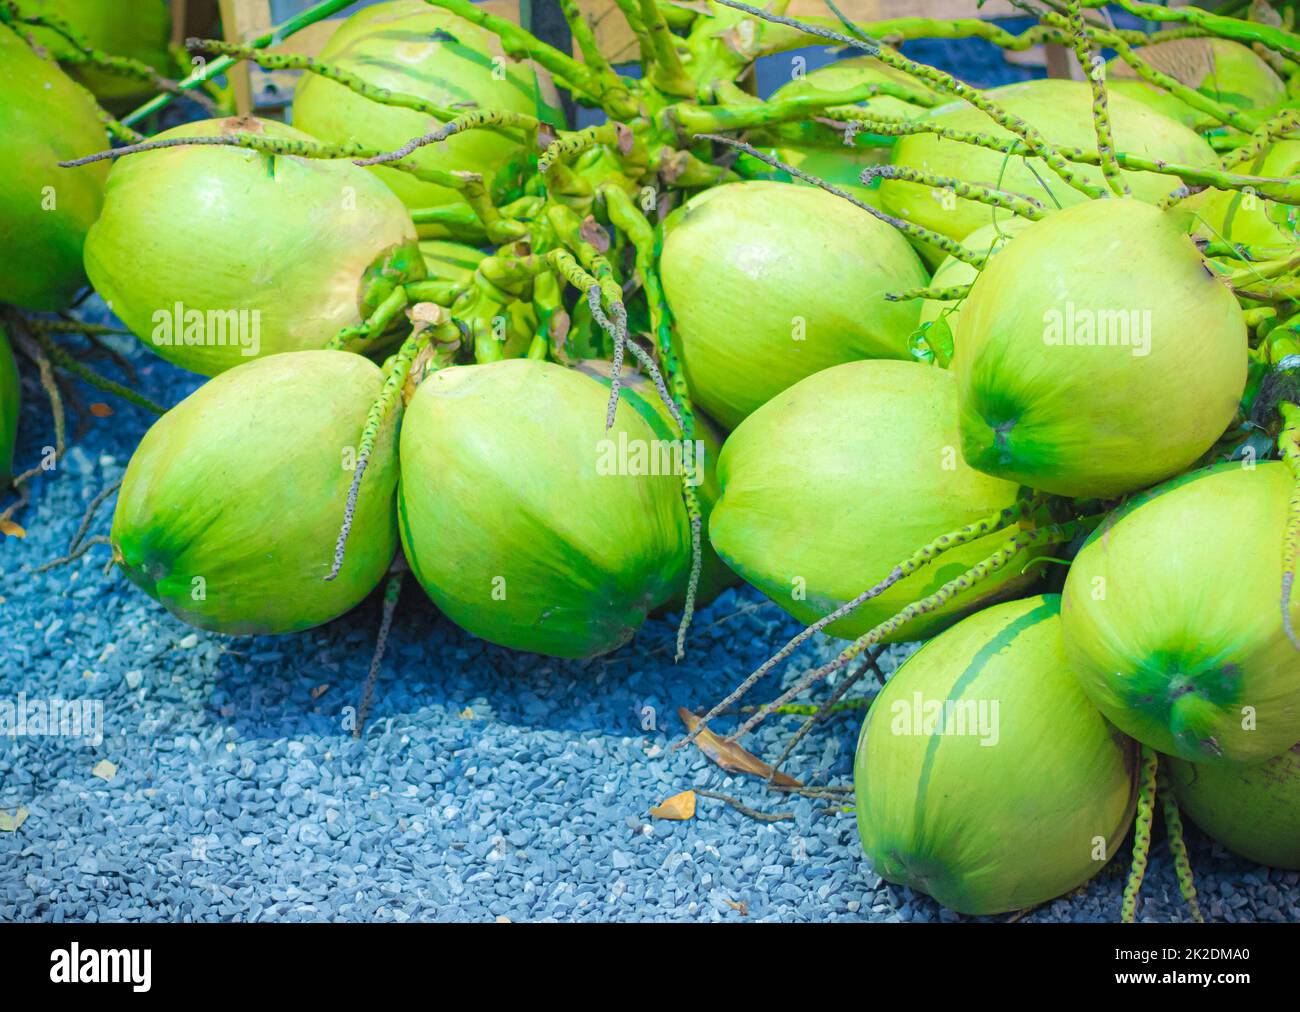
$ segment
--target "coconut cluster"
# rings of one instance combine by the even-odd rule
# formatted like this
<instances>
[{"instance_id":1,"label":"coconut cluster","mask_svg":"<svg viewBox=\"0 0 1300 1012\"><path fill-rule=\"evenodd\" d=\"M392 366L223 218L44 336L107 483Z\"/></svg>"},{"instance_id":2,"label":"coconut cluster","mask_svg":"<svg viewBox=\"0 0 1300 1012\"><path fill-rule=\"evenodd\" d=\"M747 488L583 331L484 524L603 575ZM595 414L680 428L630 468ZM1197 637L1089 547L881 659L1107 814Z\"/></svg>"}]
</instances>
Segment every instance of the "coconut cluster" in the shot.
<instances>
[{"instance_id":1,"label":"coconut cluster","mask_svg":"<svg viewBox=\"0 0 1300 1012\"><path fill-rule=\"evenodd\" d=\"M1255 861L1300 868L1300 649L1294 581L1300 547L1300 369L1296 67L1281 29L1252 26L1253 50L1203 25L1161 42L1077 14L1044 13L1039 41L1067 42L1090 67L1086 80L1036 79L983 92L885 46L732 5L641 5L642 75L622 76L585 46L582 61L461 0L389 0L352 12L315 57L194 39L196 53L302 73L287 120L237 113L201 71L177 86L155 4L135 18L102 5L20 1L0 7L0 121L7 126L1 180L0 481L23 490L31 477L12 460L20 385L10 338L50 390L55 367L126 397L49 337L78 327L57 317L88 282L146 348L208 381L162 413L131 457L107 539L121 572L183 622L226 635L291 634L340 617L385 584L386 622L408 571L447 621L504 648L572 659L631 649L649 615L678 614L681 652L694 607L743 580L808 627L692 727L692 738L817 632L850 642L832 662L800 672L777 701L747 712L736 739L807 690L835 686L774 767L866 677L883 644L924 643L875 693L861 728L852 784L862 848L877 873L971 915L1021 910L1074 890L1102 870L1165 796L1212 836ZM740 88L759 56L781 53L812 33L860 52L757 98ZM145 138L131 106L142 83L202 95L205 115ZM570 129L556 84L604 120ZM917 18L916 37L956 30ZM1169 846L1185 853L1176 814Z\"/></svg>"}]
</instances>

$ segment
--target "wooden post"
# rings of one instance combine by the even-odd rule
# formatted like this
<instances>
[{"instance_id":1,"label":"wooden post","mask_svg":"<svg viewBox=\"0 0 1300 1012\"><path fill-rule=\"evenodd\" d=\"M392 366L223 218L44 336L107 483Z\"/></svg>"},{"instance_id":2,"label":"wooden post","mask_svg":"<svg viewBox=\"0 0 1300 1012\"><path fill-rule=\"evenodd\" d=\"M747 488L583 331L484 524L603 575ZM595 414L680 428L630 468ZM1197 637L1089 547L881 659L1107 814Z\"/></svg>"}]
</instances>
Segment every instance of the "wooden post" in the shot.
<instances>
[{"instance_id":1,"label":"wooden post","mask_svg":"<svg viewBox=\"0 0 1300 1012\"><path fill-rule=\"evenodd\" d=\"M229 42L243 42L266 33L272 26L269 0L219 0L224 37ZM250 65L246 62L241 62L229 71L235 95L236 111L239 115L250 115L253 110L253 91Z\"/></svg>"}]
</instances>

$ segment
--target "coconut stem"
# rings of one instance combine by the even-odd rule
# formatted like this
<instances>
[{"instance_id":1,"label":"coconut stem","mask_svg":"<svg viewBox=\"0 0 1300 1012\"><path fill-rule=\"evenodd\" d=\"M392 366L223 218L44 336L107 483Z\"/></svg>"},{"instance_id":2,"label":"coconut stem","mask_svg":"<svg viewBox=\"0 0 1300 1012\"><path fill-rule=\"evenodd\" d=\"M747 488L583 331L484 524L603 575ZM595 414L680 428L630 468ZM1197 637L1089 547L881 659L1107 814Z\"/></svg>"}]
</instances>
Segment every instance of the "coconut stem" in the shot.
<instances>
[{"instance_id":1,"label":"coconut stem","mask_svg":"<svg viewBox=\"0 0 1300 1012\"><path fill-rule=\"evenodd\" d=\"M430 314L431 323L418 324L385 369L387 374L379 395L368 411L358 448L353 477L348 490L343 521L336 541L332 569L323 579L330 581L336 580L344 561L346 544L352 527L361 484L380 431L389 413L399 401L401 392L416 356L430 340L430 329L441 343L459 339L459 331L452 337L450 331L456 328L448 322L444 309L424 303L437 311Z\"/></svg>"},{"instance_id":2,"label":"coconut stem","mask_svg":"<svg viewBox=\"0 0 1300 1012\"><path fill-rule=\"evenodd\" d=\"M1199 8L1167 7L1135 0L1114 0L1124 11L1144 20L1156 22L1175 22L1199 28L1209 34L1234 40L1249 46L1259 43L1281 54L1293 62L1300 61L1300 36L1285 30L1257 22L1247 21L1215 14ZM1083 7L1098 8L1107 6L1113 0L1083 0Z\"/></svg>"},{"instance_id":3,"label":"coconut stem","mask_svg":"<svg viewBox=\"0 0 1300 1012\"><path fill-rule=\"evenodd\" d=\"M887 82L871 82L833 93L815 93L765 101L757 101L744 105L701 106L682 104L670 105L660 116L661 121L674 123L686 134L748 129L804 120L812 116L830 114L842 107L852 108L858 103L882 95L895 97L915 105L930 107L938 103L915 90ZM846 108L845 115L851 115Z\"/></svg>"},{"instance_id":4,"label":"coconut stem","mask_svg":"<svg viewBox=\"0 0 1300 1012\"><path fill-rule=\"evenodd\" d=\"M250 45L259 48L281 43L294 34L352 5L356 0L323 0L293 16L257 38L250 41ZM178 86L182 92L195 89L219 76L236 63L232 58L223 57L210 62L181 81ZM175 96L166 93L155 97L133 111L123 119L124 124L131 125L137 123L168 105Z\"/></svg>"},{"instance_id":5,"label":"coconut stem","mask_svg":"<svg viewBox=\"0 0 1300 1012\"><path fill-rule=\"evenodd\" d=\"M1230 169L1238 165L1252 162L1266 151L1275 141L1300 127L1300 111L1288 109L1261 124L1251 134L1249 141L1224 158L1222 164L1225 169Z\"/></svg>"},{"instance_id":6,"label":"coconut stem","mask_svg":"<svg viewBox=\"0 0 1300 1012\"><path fill-rule=\"evenodd\" d=\"M1282 401L1278 407L1284 423L1278 441L1279 453L1288 466L1293 480L1283 544L1283 567L1281 591L1281 614L1283 627L1288 638L1296 649L1300 651L1300 641L1294 632L1291 611L1291 600L1297 565L1297 556L1300 551L1300 406L1288 401Z\"/></svg>"},{"instance_id":7,"label":"coconut stem","mask_svg":"<svg viewBox=\"0 0 1300 1012\"><path fill-rule=\"evenodd\" d=\"M839 708L840 702L849 689L871 672L883 684L885 678L878 665L878 658L884 647L877 645L867 650L864 662L843 679L828 699L811 713L786 744L776 760L772 763L768 783L772 782L796 747L816 726ZM792 704L785 704L778 712L788 712Z\"/></svg>"},{"instance_id":8,"label":"coconut stem","mask_svg":"<svg viewBox=\"0 0 1300 1012\"><path fill-rule=\"evenodd\" d=\"M957 197L982 203L992 207L1004 209L1032 221L1042 220L1047 211L1039 200L988 186L970 183L918 169L899 165L877 165L863 169L860 178L865 185L877 178L900 180L937 189L951 190Z\"/></svg>"},{"instance_id":9,"label":"coconut stem","mask_svg":"<svg viewBox=\"0 0 1300 1012\"><path fill-rule=\"evenodd\" d=\"M1076 37L1082 40L1090 39L1104 47L1113 48L1124 62L1142 79L1219 122L1247 133L1252 132L1259 124L1255 118L1233 107L1216 101L1162 72L1143 59L1126 41L1109 31L1090 27L1082 30L1082 34ZM1044 20L1050 23L1056 16L1045 13Z\"/></svg>"},{"instance_id":10,"label":"coconut stem","mask_svg":"<svg viewBox=\"0 0 1300 1012\"><path fill-rule=\"evenodd\" d=\"M1300 254L1292 253L1291 255L1280 259L1261 261L1248 260L1244 267L1227 274L1224 278L1233 289L1247 288L1257 283L1284 277L1292 273L1300 267Z\"/></svg>"},{"instance_id":11,"label":"coconut stem","mask_svg":"<svg viewBox=\"0 0 1300 1012\"><path fill-rule=\"evenodd\" d=\"M584 65L599 72L612 71L612 67L601 52L591 25L582 14L573 0L559 0L561 12L569 28L574 42L578 46Z\"/></svg>"},{"instance_id":12,"label":"coconut stem","mask_svg":"<svg viewBox=\"0 0 1300 1012\"><path fill-rule=\"evenodd\" d=\"M173 95L184 95L179 83L160 74L151 66L139 60L111 54L95 48L63 18L49 14L42 15L26 13L15 0L0 0L0 22L46 28L66 41L76 51L56 57L57 63L74 65L89 65L113 75L133 78L145 82L154 89ZM211 115L215 113L217 107L207 95L192 93L185 95L198 103Z\"/></svg>"},{"instance_id":13,"label":"coconut stem","mask_svg":"<svg viewBox=\"0 0 1300 1012\"><path fill-rule=\"evenodd\" d=\"M803 180L847 201L896 229L908 237L931 245L956 259L978 268L983 266L985 254L969 250L959 243L941 234L924 228L909 221L894 217L858 199L837 186L762 152L745 142L715 134L698 134L696 139L709 140L735 148L795 177Z\"/></svg>"},{"instance_id":14,"label":"coconut stem","mask_svg":"<svg viewBox=\"0 0 1300 1012\"><path fill-rule=\"evenodd\" d=\"M1204 918L1200 907L1178 803L1169 780L1167 758L1159 761L1157 791L1161 801L1169 848L1173 859L1181 893L1191 912L1193 919L1196 923L1204 923Z\"/></svg>"},{"instance_id":15,"label":"coconut stem","mask_svg":"<svg viewBox=\"0 0 1300 1012\"><path fill-rule=\"evenodd\" d=\"M944 585L936 592L911 604L858 639L830 662L812 671L774 701L764 705L740 727L728 737L727 741L736 741L760 723L772 712L835 671L841 669L865 649L884 640L915 619L943 607L957 595L973 587L1006 567L1016 558L1031 548L1068 542L1095 526L1101 519L1101 515L1016 533L1006 541L995 553Z\"/></svg>"},{"instance_id":16,"label":"coconut stem","mask_svg":"<svg viewBox=\"0 0 1300 1012\"><path fill-rule=\"evenodd\" d=\"M376 149L353 142L333 144L295 138L275 137L241 131L213 136L186 136L152 140L94 153L83 157L58 163L61 168L74 168L105 160L116 160L123 157L165 148L192 146L224 146L256 151L264 154L327 160L346 159L352 160L384 154ZM474 173L449 171L418 165L409 161L391 162L391 167L405 171L419 179L462 192L482 187L481 177Z\"/></svg>"},{"instance_id":17,"label":"coconut stem","mask_svg":"<svg viewBox=\"0 0 1300 1012\"><path fill-rule=\"evenodd\" d=\"M80 361L52 340L48 332L41 329L35 329L33 333L36 340L54 365L72 374L95 388L119 397L134 405L160 416L164 414L167 409L148 398L121 384L100 375Z\"/></svg>"},{"instance_id":18,"label":"coconut stem","mask_svg":"<svg viewBox=\"0 0 1300 1012\"><path fill-rule=\"evenodd\" d=\"M654 62L655 56L654 49L640 14L639 0L614 0L629 28L637 40L639 55L639 63L643 69L643 74ZM668 16L677 13L681 13L680 9L669 8ZM694 20L694 13L690 11L690 18ZM689 25L683 26L689 31Z\"/></svg>"},{"instance_id":19,"label":"coconut stem","mask_svg":"<svg viewBox=\"0 0 1300 1012\"><path fill-rule=\"evenodd\" d=\"M343 328L327 343L326 348L332 350L345 350L349 342L359 338L370 340L378 338L409 303L410 297L405 287L397 285L366 320L359 324Z\"/></svg>"},{"instance_id":20,"label":"coconut stem","mask_svg":"<svg viewBox=\"0 0 1300 1012\"><path fill-rule=\"evenodd\" d=\"M432 5L445 9L496 35L506 54L516 59L531 59L562 80L578 100L589 100L615 114L613 119L635 114L635 104L631 99L628 84L611 69L592 68L558 49L543 42L518 25L488 12L470 0L425 0Z\"/></svg>"},{"instance_id":21,"label":"coconut stem","mask_svg":"<svg viewBox=\"0 0 1300 1012\"><path fill-rule=\"evenodd\" d=\"M899 292L885 294L886 301L895 302L916 300L953 301L965 298L973 287L972 283L945 287L921 287L903 290Z\"/></svg>"},{"instance_id":22,"label":"coconut stem","mask_svg":"<svg viewBox=\"0 0 1300 1012\"><path fill-rule=\"evenodd\" d=\"M524 114L500 110L476 110L455 117L435 130L411 139L397 149L355 161L356 166L366 167L397 162L423 147L442 142L454 135L472 129L511 126L533 134L541 124L535 117Z\"/></svg>"},{"instance_id":23,"label":"coconut stem","mask_svg":"<svg viewBox=\"0 0 1300 1012\"><path fill-rule=\"evenodd\" d=\"M1042 159L1063 182L1092 199L1102 196L1104 192L1075 173L1066 159L1040 132L1024 120L999 106L978 90L933 67L918 63L889 50L842 34L767 12L735 0L715 0L719 4L748 13L763 20L781 24L852 47L876 58L886 65L915 77L927 84L967 101L990 117L994 122L1018 136L1029 146L1033 154Z\"/></svg>"},{"instance_id":24,"label":"coconut stem","mask_svg":"<svg viewBox=\"0 0 1300 1012\"><path fill-rule=\"evenodd\" d=\"M1300 183L1292 179L1237 174L1219 169L1168 162L1117 151L1114 156L1124 170L1139 172L1151 172L1175 176L1191 186L1238 190L1252 190L1262 197L1289 204L1300 204ZM1031 158L1033 153L1024 143L1015 138L1001 138L977 132L959 131L923 121L904 121L864 118L853 121L863 129L886 136L903 136L930 134L945 139L981 147L1004 154ZM1099 165L1100 159L1098 152L1064 146L1060 151L1066 159L1080 164Z\"/></svg>"},{"instance_id":25,"label":"coconut stem","mask_svg":"<svg viewBox=\"0 0 1300 1012\"><path fill-rule=\"evenodd\" d=\"M564 205L554 204L547 208L547 220L556 233L581 260L581 267L572 253L562 248L550 251L547 256L553 266L568 282L586 293L593 318L610 336L613 343L611 370L611 392L606 414L606 429L613 427L621 382L621 374L627 342L627 316L622 297L622 289L609 262L584 235L584 223L572 209Z\"/></svg>"},{"instance_id":26,"label":"coconut stem","mask_svg":"<svg viewBox=\"0 0 1300 1012\"><path fill-rule=\"evenodd\" d=\"M1147 870L1157 789L1158 754L1148 746L1140 745L1139 791L1136 811L1131 870L1123 893L1121 918L1124 923L1133 923L1136 918L1138 896Z\"/></svg>"},{"instance_id":27,"label":"coconut stem","mask_svg":"<svg viewBox=\"0 0 1300 1012\"><path fill-rule=\"evenodd\" d=\"M381 663L384 657L392 623L404 581L405 569L400 567L390 575L386 584L383 601L380 627L357 714L356 722L353 731L353 739L360 739L368 714Z\"/></svg>"},{"instance_id":28,"label":"coconut stem","mask_svg":"<svg viewBox=\"0 0 1300 1012\"><path fill-rule=\"evenodd\" d=\"M900 17L854 25L853 30L867 36L895 41L977 38L1009 51L1023 52L1047 43L1068 44L1068 38L1058 29L1035 24L1020 34L1011 33L994 22L970 18L940 19L921 17ZM1188 26L1161 32L1160 41L1204 36L1208 34L1204 29ZM1137 29L1116 29L1115 34L1134 45L1142 45L1152 41L1149 34ZM782 48L791 48L804 43L800 40L786 44ZM847 18L840 16L839 23L846 26L851 25ZM812 17L805 20L815 24L824 19ZM764 53L772 52L765 46Z\"/></svg>"},{"instance_id":29,"label":"coconut stem","mask_svg":"<svg viewBox=\"0 0 1300 1012\"><path fill-rule=\"evenodd\" d=\"M681 97L692 97L697 92L695 83L684 67L677 49L677 40L672 34L656 0L638 0L640 19L648 37L649 48L653 55L653 62L644 72L653 86L665 94Z\"/></svg>"},{"instance_id":30,"label":"coconut stem","mask_svg":"<svg viewBox=\"0 0 1300 1012\"><path fill-rule=\"evenodd\" d=\"M671 328L671 313L657 268L655 231L643 213L624 190L614 184L602 188L608 218L631 242L649 307L650 320L659 354L671 384L672 394L661 388L660 396L665 398L681 431L681 438L691 442L695 436L694 411L688 384L673 347ZM676 637L675 661L685 656L685 642L693 616L702 566L703 542L702 511L696 489L704 477L696 471L703 466L695 453L683 453L682 493L691 533L691 562L682 614Z\"/></svg>"},{"instance_id":31,"label":"coconut stem","mask_svg":"<svg viewBox=\"0 0 1300 1012\"><path fill-rule=\"evenodd\" d=\"M38 340L34 340L25 329L25 321L15 315L9 318L18 325L9 327L10 336L15 346L37 365L39 381L49 400L55 430L54 465L62 461L66 448L66 416L63 401L51 362ZM44 468L39 465L14 477L10 486L22 490L23 497L21 501L12 505L0 516L0 520L7 520L12 516L15 509L27 502L26 483L43 472Z\"/></svg>"},{"instance_id":32,"label":"coconut stem","mask_svg":"<svg viewBox=\"0 0 1300 1012\"><path fill-rule=\"evenodd\" d=\"M1027 500L1015 504L972 524L944 534L923 546L906 559L894 566L883 580L804 629L755 670L729 695L702 717L699 723L675 748L691 743L713 718L739 700L772 669L790 656L807 640L836 621L854 612L863 604L879 596L899 581L923 568L936 558L951 549L1004 529L1029 513L1037 501Z\"/></svg>"},{"instance_id":33,"label":"coconut stem","mask_svg":"<svg viewBox=\"0 0 1300 1012\"><path fill-rule=\"evenodd\" d=\"M1104 80L1105 62L1090 44L1090 35L1081 13L1078 0L1066 0L1067 17L1066 24L1076 56L1087 77L1092 94L1092 113L1102 174L1112 192L1119 197L1130 196L1131 190L1121 175L1121 170L1115 155L1115 147ZM1118 39L1116 44L1129 48ZM1046 22L1050 16L1045 14L1042 19Z\"/></svg>"},{"instance_id":34,"label":"coconut stem","mask_svg":"<svg viewBox=\"0 0 1300 1012\"><path fill-rule=\"evenodd\" d=\"M267 70L304 71L335 82L376 103L420 112L446 123L456 120L462 111L435 103L420 97L373 85L354 73L336 65L300 54L273 53L249 45L209 39L190 38L186 44L188 49L228 56L252 62ZM504 126L519 126L525 129L536 129L537 119L521 114L498 113L510 117L511 122L503 123L494 122L481 124L488 129L498 129ZM486 113L493 114L494 110L481 110Z\"/></svg>"},{"instance_id":35,"label":"coconut stem","mask_svg":"<svg viewBox=\"0 0 1300 1012\"><path fill-rule=\"evenodd\" d=\"M64 319L51 320L47 319L27 319L26 324L28 329L36 333L59 334L74 333L89 337L112 336L132 336L130 331L101 324L88 323L80 320Z\"/></svg>"}]
</instances>

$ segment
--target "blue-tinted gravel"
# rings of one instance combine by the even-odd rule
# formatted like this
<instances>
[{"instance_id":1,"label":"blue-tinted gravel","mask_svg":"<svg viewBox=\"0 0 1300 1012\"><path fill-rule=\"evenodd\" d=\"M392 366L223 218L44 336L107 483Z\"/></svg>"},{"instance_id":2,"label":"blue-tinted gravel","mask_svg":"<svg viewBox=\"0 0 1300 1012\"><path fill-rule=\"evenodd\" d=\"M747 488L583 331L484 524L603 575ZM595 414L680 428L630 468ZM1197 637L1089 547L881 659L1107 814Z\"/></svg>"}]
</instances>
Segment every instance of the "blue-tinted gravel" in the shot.
<instances>
[{"instance_id":1,"label":"blue-tinted gravel","mask_svg":"<svg viewBox=\"0 0 1300 1012\"><path fill-rule=\"evenodd\" d=\"M143 413L117 403L112 418L94 420L57 475L42 481L22 519L29 536L0 542L0 699L91 698L104 704L104 741L97 747L61 737L0 739L0 818L21 806L29 814L16 831L0 831L0 920L418 920L423 919L930 920L955 918L924 896L882 883L861 861L852 814L825 814L825 802L768 796L754 779L724 775L693 750L667 750L681 730L675 708L712 704L795 627L752 591L728 593L698 616L688 659L671 662L672 621L651 621L631 646L588 664L559 662L491 647L454 628L408 581L363 741L343 731L344 709L357 703L379 616L378 595L327 627L291 637L231 640L190 630L117 575L102 575L107 549L98 548L74 565L37 576L26 570L62 553L89 499L121 473L149 420ZM1262 869L1223 853L1192 829L1189 842L1208 914L1229 920L1300 919L1300 875ZM846 782L859 718L846 714L808 740L789 770L810 783ZM764 825L703 797L693 822L652 821L648 807L693 785L726 792L759 809L794 811L795 821ZM1119 862L1078 895L1030 913L1028 920L1108 920L1117 917L1122 880ZM1185 917L1162 841L1144 892L1143 917L1165 920ZM124 340L149 396L173 402L197 382ZM49 412L38 390L28 389L18 459L33 462L50 438ZM753 745L770 756L797 718L775 719ZM110 781L91 772L105 758L117 767ZM91 530L106 533L111 501ZM826 656L825 642L801 663Z\"/></svg>"}]
</instances>

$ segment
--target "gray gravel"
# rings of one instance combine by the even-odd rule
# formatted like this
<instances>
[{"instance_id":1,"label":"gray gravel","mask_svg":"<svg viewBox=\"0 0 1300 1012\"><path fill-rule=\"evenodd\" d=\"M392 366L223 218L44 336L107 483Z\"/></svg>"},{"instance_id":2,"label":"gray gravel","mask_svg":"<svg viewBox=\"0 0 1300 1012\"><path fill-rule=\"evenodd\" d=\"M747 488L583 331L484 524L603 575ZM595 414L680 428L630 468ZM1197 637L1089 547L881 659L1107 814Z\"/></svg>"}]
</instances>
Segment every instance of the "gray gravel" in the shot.
<instances>
[{"instance_id":1,"label":"gray gravel","mask_svg":"<svg viewBox=\"0 0 1300 1012\"><path fill-rule=\"evenodd\" d=\"M42 481L22 518L28 537L0 541L0 699L64 697L103 702L103 742L31 736L0 740L0 826L21 807L27 816L15 830L0 829L0 919L83 920L632 920L926 921L958 919L925 897L881 882L862 862L852 814L824 812L825 802L769 796L755 779L725 775L694 750L669 751L681 729L674 710L711 704L795 630L792 622L752 591L729 592L699 615L686 661L671 663L672 619L651 621L633 645L587 663L559 662L491 647L451 626L408 582L363 741L343 730L344 708L356 706L379 617L378 595L325 628L286 638L228 639L190 630L115 574L103 576L106 548L46 575L27 570L62 553L89 499L121 473L149 418L119 403L112 418L95 419L60 473ZM1300 875L1257 867L1225 853L1192 829L1189 842L1208 914L1225 920L1300 920ZM809 783L846 783L860 715L846 713L808 740L788 769ZM1124 868L1118 861L1079 894L1033 911L1025 920L1115 920ZM689 823L651 820L648 807L692 785L722 791L765 811L792 810L794 821L762 824L707 798ZM1164 843L1159 842L1144 895L1144 919L1185 919ZM149 395L170 403L195 381L124 340ZM46 404L29 390L18 460L36 460L51 431ZM772 756L798 718L774 719L750 747ZM791 678L833 648L824 641L802 659ZM108 531L111 501L91 531Z\"/></svg>"}]
</instances>

